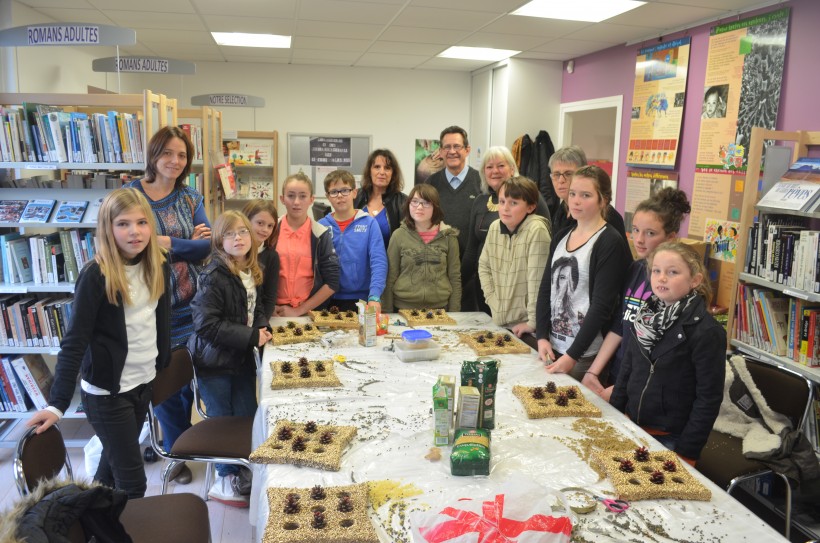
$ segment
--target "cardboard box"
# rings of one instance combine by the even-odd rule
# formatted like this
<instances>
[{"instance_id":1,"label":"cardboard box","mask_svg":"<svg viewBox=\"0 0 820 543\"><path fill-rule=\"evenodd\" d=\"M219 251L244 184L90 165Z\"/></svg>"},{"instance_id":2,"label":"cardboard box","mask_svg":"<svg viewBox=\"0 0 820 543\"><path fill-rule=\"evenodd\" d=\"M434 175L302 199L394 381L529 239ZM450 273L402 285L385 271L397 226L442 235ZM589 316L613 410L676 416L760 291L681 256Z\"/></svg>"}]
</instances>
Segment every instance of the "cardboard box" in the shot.
<instances>
[{"instance_id":1,"label":"cardboard box","mask_svg":"<svg viewBox=\"0 0 820 543\"><path fill-rule=\"evenodd\" d=\"M481 396L480 392L476 387L466 386L460 386L459 391L457 418L456 428L477 428L480 420Z\"/></svg>"},{"instance_id":2,"label":"cardboard box","mask_svg":"<svg viewBox=\"0 0 820 543\"><path fill-rule=\"evenodd\" d=\"M361 300L357 302L359 321L359 342L361 346L370 347L376 345L377 333L377 315L375 307L367 307L367 302Z\"/></svg>"},{"instance_id":3,"label":"cardboard box","mask_svg":"<svg viewBox=\"0 0 820 543\"><path fill-rule=\"evenodd\" d=\"M447 383L441 380L449 377L454 380L451 376L439 376L439 379L433 387L433 406L434 428L434 446L445 446L450 444L450 437L452 428L453 418L452 414L454 387L448 387Z\"/></svg>"}]
</instances>

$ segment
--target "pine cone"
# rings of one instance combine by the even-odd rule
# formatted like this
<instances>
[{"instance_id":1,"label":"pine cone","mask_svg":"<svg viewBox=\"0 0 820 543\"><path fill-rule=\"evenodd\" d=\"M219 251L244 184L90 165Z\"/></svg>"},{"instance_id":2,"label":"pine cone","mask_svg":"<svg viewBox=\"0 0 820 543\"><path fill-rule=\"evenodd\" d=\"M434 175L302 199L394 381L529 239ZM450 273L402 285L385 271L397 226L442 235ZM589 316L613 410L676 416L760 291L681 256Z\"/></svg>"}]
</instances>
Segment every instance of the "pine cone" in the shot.
<instances>
[{"instance_id":1,"label":"pine cone","mask_svg":"<svg viewBox=\"0 0 820 543\"><path fill-rule=\"evenodd\" d=\"M285 333L285 328L282 326L278 326L276 330L277 333L281 334Z\"/></svg>"},{"instance_id":2,"label":"pine cone","mask_svg":"<svg viewBox=\"0 0 820 543\"><path fill-rule=\"evenodd\" d=\"M419 316L419 311L414 309L410 312L411 316L415 317Z\"/></svg>"},{"instance_id":3,"label":"pine cone","mask_svg":"<svg viewBox=\"0 0 820 543\"><path fill-rule=\"evenodd\" d=\"M349 319L354 317L354 313L352 311L348 310L345 314L345 317Z\"/></svg>"},{"instance_id":4,"label":"pine cone","mask_svg":"<svg viewBox=\"0 0 820 543\"><path fill-rule=\"evenodd\" d=\"M307 378L311 377L311 372L309 368L307 367L302 367L300 371L300 375L299 373L300 378Z\"/></svg>"},{"instance_id":5,"label":"pine cone","mask_svg":"<svg viewBox=\"0 0 820 543\"><path fill-rule=\"evenodd\" d=\"M578 391L576 387L572 386L566 390L566 394L569 399L576 399L578 394Z\"/></svg>"},{"instance_id":6,"label":"pine cone","mask_svg":"<svg viewBox=\"0 0 820 543\"><path fill-rule=\"evenodd\" d=\"M511 342L512 340L510 334L504 334L503 339L506 342Z\"/></svg>"},{"instance_id":7,"label":"pine cone","mask_svg":"<svg viewBox=\"0 0 820 543\"><path fill-rule=\"evenodd\" d=\"M342 319L343 321L343 317L341 313L337 313L335 316L335 320L341 321Z\"/></svg>"},{"instance_id":8,"label":"pine cone","mask_svg":"<svg viewBox=\"0 0 820 543\"><path fill-rule=\"evenodd\" d=\"M494 333L490 331L486 332L486 337L489 339L493 339L494 337Z\"/></svg>"},{"instance_id":9,"label":"pine cone","mask_svg":"<svg viewBox=\"0 0 820 543\"><path fill-rule=\"evenodd\" d=\"M293 335L298 337L303 335L303 331L302 328L298 327L293 330Z\"/></svg>"},{"instance_id":10,"label":"pine cone","mask_svg":"<svg viewBox=\"0 0 820 543\"><path fill-rule=\"evenodd\" d=\"M305 440L302 436L297 436L292 444L292 450L298 452L303 452L306 448Z\"/></svg>"},{"instance_id":11,"label":"pine cone","mask_svg":"<svg viewBox=\"0 0 820 543\"><path fill-rule=\"evenodd\" d=\"M435 315L439 316L443 314L443 313L441 309L437 309L436 311L435 309Z\"/></svg>"},{"instance_id":12,"label":"pine cone","mask_svg":"<svg viewBox=\"0 0 820 543\"><path fill-rule=\"evenodd\" d=\"M314 421L310 421L305 424L305 432L310 433L315 433L317 430L317 426L315 422Z\"/></svg>"},{"instance_id":13,"label":"pine cone","mask_svg":"<svg viewBox=\"0 0 820 543\"><path fill-rule=\"evenodd\" d=\"M299 498L298 494L293 493L289 493L286 497L285 506L284 504L283 512L286 514L297 514L300 509L299 502Z\"/></svg>"},{"instance_id":14,"label":"pine cone","mask_svg":"<svg viewBox=\"0 0 820 543\"><path fill-rule=\"evenodd\" d=\"M477 343L482 344L483 344L487 341L486 340L484 335L479 335L476 339Z\"/></svg>"},{"instance_id":15,"label":"pine cone","mask_svg":"<svg viewBox=\"0 0 820 543\"><path fill-rule=\"evenodd\" d=\"M328 431L326 432L325 432L321 435L319 440L320 444L326 445L332 443L333 439L333 435L332 432Z\"/></svg>"},{"instance_id":16,"label":"pine cone","mask_svg":"<svg viewBox=\"0 0 820 543\"><path fill-rule=\"evenodd\" d=\"M305 324L303 328L304 328L305 331L312 331L313 329L313 325L309 324Z\"/></svg>"},{"instance_id":17,"label":"pine cone","mask_svg":"<svg viewBox=\"0 0 820 543\"><path fill-rule=\"evenodd\" d=\"M676 463L672 460L668 460L663 463L663 470L669 472L675 472L677 471L677 467Z\"/></svg>"},{"instance_id":18,"label":"pine cone","mask_svg":"<svg viewBox=\"0 0 820 543\"><path fill-rule=\"evenodd\" d=\"M501 347L503 347L505 342L503 337L500 336L496 338L495 345Z\"/></svg>"},{"instance_id":19,"label":"pine cone","mask_svg":"<svg viewBox=\"0 0 820 543\"><path fill-rule=\"evenodd\" d=\"M288 440L292 437L293 433L293 428L286 426L284 426L279 429L277 436L278 439L284 441Z\"/></svg>"},{"instance_id":20,"label":"pine cone","mask_svg":"<svg viewBox=\"0 0 820 543\"><path fill-rule=\"evenodd\" d=\"M326 525L325 515L322 511L316 510L318 511L314 511L314 516L311 524L313 528L320 529L324 528Z\"/></svg>"},{"instance_id":21,"label":"pine cone","mask_svg":"<svg viewBox=\"0 0 820 543\"><path fill-rule=\"evenodd\" d=\"M315 365L315 371L319 372L323 372L327 370L322 362L317 362Z\"/></svg>"},{"instance_id":22,"label":"pine cone","mask_svg":"<svg viewBox=\"0 0 820 543\"><path fill-rule=\"evenodd\" d=\"M348 494L340 498L339 503L337 507L338 511L347 513L353 511L353 503L351 498Z\"/></svg>"},{"instance_id":23,"label":"pine cone","mask_svg":"<svg viewBox=\"0 0 820 543\"><path fill-rule=\"evenodd\" d=\"M547 393L555 393L557 389L556 385L554 382L550 381L548 383L547 381L545 388Z\"/></svg>"},{"instance_id":24,"label":"pine cone","mask_svg":"<svg viewBox=\"0 0 820 543\"><path fill-rule=\"evenodd\" d=\"M296 323L293 321L287 321L287 328L292 329L296 327Z\"/></svg>"},{"instance_id":25,"label":"pine cone","mask_svg":"<svg viewBox=\"0 0 820 543\"><path fill-rule=\"evenodd\" d=\"M327 317L329 316L329 312L326 310L322 310L320 313L321 316L323 317Z\"/></svg>"},{"instance_id":26,"label":"pine cone","mask_svg":"<svg viewBox=\"0 0 820 543\"><path fill-rule=\"evenodd\" d=\"M627 472L625 473L630 473L634 472L634 466L633 462L627 459L621 459L619 467L620 471Z\"/></svg>"},{"instance_id":27,"label":"pine cone","mask_svg":"<svg viewBox=\"0 0 820 543\"><path fill-rule=\"evenodd\" d=\"M298 361L299 368L300 367L304 367L308 366L308 359L305 357L300 357Z\"/></svg>"},{"instance_id":28,"label":"pine cone","mask_svg":"<svg viewBox=\"0 0 820 543\"><path fill-rule=\"evenodd\" d=\"M564 393L560 393L557 397L555 401L556 405L563 407L564 407L568 406L569 402L566 394Z\"/></svg>"},{"instance_id":29,"label":"pine cone","mask_svg":"<svg viewBox=\"0 0 820 543\"><path fill-rule=\"evenodd\" d=\"M544 398L545 396L543 388L539 387L534 387L531 392L532 398L539 400Z\"/></svg>"},{"instance_id":30,"label":"pine cone","mask_svg":"<svg viewBox=\"0 0 820 543\"><path fill-rule=\"evenodd\" d=\"M649 451L644 447L637 448L634 453L634 456L636 460L641 462L645 462L649 460Z\"/></svg>"},{"instance_id":31,"label":"pine cone","mask_svg":"<svg viewBox=\"0 0 820 543\"><path fill-rule=\"evenodd\" d=\"M324 488L320 485L315 485L311 490L310 497L315 500L320 500L326 498L326 492Z\"/></svg>"},{"instance_id":32,"label":"pine cone","mask_svg":"<svg viewBox=\"0 0 820 543\"><path fill-rule=\"evenodd\" d=\"M281 366L281 369L282 373L291 373L293 369L292 364L289 362L283 362Z\"/></svg>"},{"instance_id":33,"label":"pine cone","mask_svg":"<svg viewBox=\"0 0 820 543\"><path fill-rule=\"evenodd\" d=\"M428 311L425 316L428 319L432 319L434 318L434 314L432 311Z\"/></svg>"},{"instance_id":34,"label":"pine cone","mask_svg":"<svg viewBox=\"0 0 820 543\"><path fill-rule=\"evenodd\" d=\"M331 306L329 310L331 314L333 314L335 315L339 313L339 308L336 306Z\"/></svg>"},{"instance_id":35,"label":"pine cone","mask_svg":"<svg viewBox=\"0 0 820 543\"><path fill-rule=\"evenodd\" d=\"M665 480L665 476L664 476L663 472L656 470L650 475L650 481L651 483L661 485L659 484L664 484Z\"/></svg>"}]
</instances>

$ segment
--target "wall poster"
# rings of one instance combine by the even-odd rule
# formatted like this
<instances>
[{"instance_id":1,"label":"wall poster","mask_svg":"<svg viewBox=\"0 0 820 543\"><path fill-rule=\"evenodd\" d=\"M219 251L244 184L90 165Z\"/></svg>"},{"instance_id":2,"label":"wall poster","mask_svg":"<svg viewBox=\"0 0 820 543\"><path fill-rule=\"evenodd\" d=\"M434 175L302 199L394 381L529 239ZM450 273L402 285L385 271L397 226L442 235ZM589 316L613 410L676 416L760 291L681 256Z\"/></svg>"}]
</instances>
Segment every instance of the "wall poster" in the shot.
<instances>
[{"instance_id":1,"label":"wall poster","mask_svg":"<svg viewBox=\"0 0 820 543\"><path fill-rule=\"evenodd\" d=\"M627 165L631 166L673 169L676 163L685 98L690 45L691 38L686 37L639 50L636 65Z\"/></svg>"},{"instance_id":2,"label":"wall poster","mask_svg":"<svg viewBox=\"0 0 820 543\"><path fill-rule=\"evenodd\" d=\"M635 210L640 202L650 198L662 189L667 187L678 188L678 172L646 170L637 170L629 169L627 172L626 199L624 215L625 228L628 236L631 236L632 220Z\"/></svg>"}]
</instances>

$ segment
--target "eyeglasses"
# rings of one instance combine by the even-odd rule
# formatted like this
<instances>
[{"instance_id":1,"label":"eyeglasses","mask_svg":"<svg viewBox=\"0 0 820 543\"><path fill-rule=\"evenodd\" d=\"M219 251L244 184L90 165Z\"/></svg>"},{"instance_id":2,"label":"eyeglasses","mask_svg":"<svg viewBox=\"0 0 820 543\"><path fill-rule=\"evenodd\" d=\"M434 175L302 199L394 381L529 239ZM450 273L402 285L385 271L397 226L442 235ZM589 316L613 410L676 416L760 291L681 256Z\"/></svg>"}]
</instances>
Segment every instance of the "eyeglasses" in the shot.
<instances>
[{"instance_id":1,"label":"eyeglasses","mask_svg":"<svg viewBox=\"0 0 820 543\"><path fill-rule=\"evenodd\" d=\"M331 190L327 192L327 195L331 197L336 197L341 196L346 197L351 193L353 189L349 188L346 188L342 189L337 189Z\"/></svg>"},{"instance_id":2,"label":"eyeglasses","mask_svg":"<svg viewBox=\"0 0 820 543\"><path fill-rule=\"evenodd\" d=\"M564 172L552 172L550 175L553 180L556 181L560 180L563 177L565 181L570 181L575 172L573 171L566 171Z\"/></svg>"},{"instance_id":3,"label":"eyeglasses","mask_svg":"<svg viewBox=\"0 0 820 543\"><path fill-rule=\"evenodd\" d=\"M424 200L417 199L413 199L409 201L409 205L412 207L416 208L421 207L424 209L428 209L432 207L432 203L428 201Z\"/></svg>"},{"instance_id":4,"label":"eyeglasses","mask_svg":"<svg viewBox=\"0 0 820 543\"><path fill-rule=\"evenodd\" d=\"M251 231L246 228L243 228L236 231L229 231L224 234L224 238L229 239L236 238L237 236L242 237L248 237Z\"/></svg>"},{"instance_id":5,"label":"eyeglasses","mask_svg":"<svg viewBox=\"0 0 820 543\"><path fill-rule=\"evenodd\" d=\"M466 147L464 145L456 144L452 144L454 145L449 145L441 146L441 150L442 149L447 152L453 151L458 152L459 152Z\"/></svg>"}]
</instances>

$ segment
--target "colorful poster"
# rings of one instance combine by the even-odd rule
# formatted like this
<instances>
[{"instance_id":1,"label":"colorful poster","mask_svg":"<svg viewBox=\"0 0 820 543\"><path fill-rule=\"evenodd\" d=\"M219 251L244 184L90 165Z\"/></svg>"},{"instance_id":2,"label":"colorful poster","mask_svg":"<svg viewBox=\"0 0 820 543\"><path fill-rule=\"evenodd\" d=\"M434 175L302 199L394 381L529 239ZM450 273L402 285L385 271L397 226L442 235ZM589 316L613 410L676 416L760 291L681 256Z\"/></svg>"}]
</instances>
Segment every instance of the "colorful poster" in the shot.
<instances>
[{"instance_id":1,"label":"colorful poster","mask_svg":"<svg viewBox=\"0 0 820 543\"><path fill-rule=\"evenodd\" d=\"M705 224L705 228L703 236L704 241L710 244L710 258L732 263L735 263L738 239L739 223L732 221L728 221L721 219L707 218Z\"/></svg>"},{"instance_id":2,"label":"colorful poster","mask_svg":"<svg viewBox=\"0 0 820 543\"><path fill-rule=\"evenodd\" d=\"M752 126L758 126L774 130L777 118L784 64L790 9L783 9L714 27L711 31L702 104L702 117L696 167L703 171L745 171Z\"/></svg>"},{"instance_id":3,"label":"colorful poster","mask_svg":"<svg viewBox=\"0 0 820 543\"><path fill-rule=\"evenodd\" d=\"M430 175L439 171L445 167L444 158L439 154L440 142L436 139L416 139L415 146L415 170L414 185L425 182Z\"/></svg>"},{"instance_id":4,"label":"colorful poster","mask_svg":"<svg viewBox=\"0 0 820 543\"><path fill-rule=\"evenodd\" d=\"M678 150L685 96L690 45L690 37L676 40L641 49L637 57L631 117L629 145L627 157L627 165L632 166L674 169Z\"/></svg>"},{"instance_id":5,"label":"colorful poster","mask_svg":"<svg viewBox=\"0 0 820 543\"><path fill-rule=\"evenodd\" d=\"M662 189L667 187L678 188L678 176L677 172L645 170L634 170L630 169L627 173L626 198L624 217L625 226L628 237L631 234L632 220L635 210L639 203L653 196Z\"/></svg>"}]
</instances>

